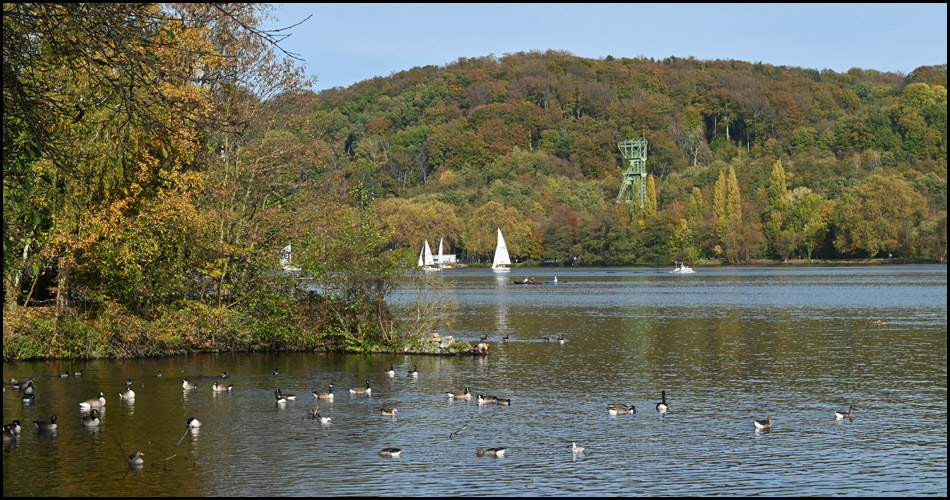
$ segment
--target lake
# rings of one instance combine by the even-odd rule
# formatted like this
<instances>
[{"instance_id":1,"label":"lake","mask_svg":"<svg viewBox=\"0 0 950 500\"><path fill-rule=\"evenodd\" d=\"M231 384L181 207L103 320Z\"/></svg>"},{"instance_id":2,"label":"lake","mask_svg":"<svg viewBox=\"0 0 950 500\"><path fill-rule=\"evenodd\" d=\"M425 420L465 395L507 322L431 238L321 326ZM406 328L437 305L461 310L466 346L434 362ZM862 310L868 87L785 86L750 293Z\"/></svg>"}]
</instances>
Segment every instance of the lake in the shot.
<instances>
[{"instance_id":1,"label":"lake","mask_svg":"<svg viewBox=\"0 0 950 500\"><path fill-rule=\"evenodd\" d=\"M672 274L669 268L517 268L503 275L472 267L438 272L445 299L457 305L454 325L442 333L473 342L486 335L492 347L488 356L356 355L310 353L210 354L158 359L3 363L3 422L23 421L21 436L3 450L3 496L101 496L590 495L935 495L947 495L947 265L738 267L698 268L694 274ZM101 392L107 396L98 430L82 427L79 403ZM36 402L26 406L8 380L35 377ZM56 414L59 424L56 432L38 432L31 424ZM511 398L510 406L476 403L477 394ZM138 449L146 454L142 468L130 468L124 458ZM634 405L636 414L608 415L611 403ZM507 447L505 457L476 456L477 448ZM311 393L333 384L334 401L318 401ZM559 284L515 285L513 279L552 280L556 274ZM469 387L472 400L452 400L445 393ZM230 393L213 393L210 388L215 379L234 386ZM402 449L400 458L381 458L377 452L389 446ZM774 418L771 430L755 431L753 419ZM296 400L277 405L274 390L297 394ZM127 379L133 381L134 400L118 399ZM853 419L836 420L833 412L854 405ZM670 408L665 415L655 411L663 390ZM331 420L327 425L307 416L312 407ZM350 387L365 387L369 380L372 395L349 394ZM195 432L185 429L189 416L204 422ZM197 390L183 391L182 377L198 385ZM397 407L396 417L380 415L382 407ZM583 454L572 454L572 442L587 449ZM83 376L58 377L82 369ZM415 365L419 378L406 376ZM383 373L393 364L395 378Z\"/></svg>"}]
</instances>

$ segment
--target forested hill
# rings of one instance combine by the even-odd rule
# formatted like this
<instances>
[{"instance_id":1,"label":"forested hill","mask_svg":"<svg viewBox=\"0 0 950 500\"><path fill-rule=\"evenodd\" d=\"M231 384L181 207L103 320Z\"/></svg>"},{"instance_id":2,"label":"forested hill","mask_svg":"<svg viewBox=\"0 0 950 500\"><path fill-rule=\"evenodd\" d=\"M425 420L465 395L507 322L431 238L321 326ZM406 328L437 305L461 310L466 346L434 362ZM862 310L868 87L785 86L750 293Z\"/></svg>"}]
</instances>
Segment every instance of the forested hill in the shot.
<instances>
[{"instance_id":1,"label":"forested hill","mask_svg":"<svg viewBox=\"0 0 950 500\"><path fill-rule=\"evenodd\" d=\"M350 183L362 183L379 202L378 213L392 232L392 245L419 248L423 240L445 238L452 250L470 258L488 258L494 247L493 227L502 226L512 255L522 259L575 260L588 264L668 263L677 260L722 257L728 261L810 255L828 258L885 254L942 259L946 253L947 64L919 68L909 75L857 69L845 73L738 61L682 59L580 58L565 52L547 51L463 59L444 66L425 66L321 92L314 100L308 122L334 152L333 165L345 170ZM615 205L625 165L617 142L642 137L648 139L648 194L645 208Z\"/></svg>"}]
</instances>

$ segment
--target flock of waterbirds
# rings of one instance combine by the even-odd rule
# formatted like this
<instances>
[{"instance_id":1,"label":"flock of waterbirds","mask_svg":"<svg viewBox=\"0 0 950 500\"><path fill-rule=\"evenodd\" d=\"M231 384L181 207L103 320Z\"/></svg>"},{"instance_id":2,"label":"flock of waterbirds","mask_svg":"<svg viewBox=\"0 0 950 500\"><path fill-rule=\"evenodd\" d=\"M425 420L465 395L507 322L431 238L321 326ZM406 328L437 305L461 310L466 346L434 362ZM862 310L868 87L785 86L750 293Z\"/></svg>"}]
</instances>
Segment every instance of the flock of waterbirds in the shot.
<instances>
[{"instance_id":1,"label":"flock of waterbirds","mask_svg":"<svg viewBox=\"0 0 950 500\"><path fill-rule=\"evenodd\" d=\"M97 428L101 423L101 410L106 404L105 392L99 392L98 396L79 403L82 427ZM20 382L11 378L9 382L14 389L22 393L22 401L25 406L35 404L36 393L35 380L31 376L26 382ZM3 444L6 448L16 441L21 431L21 421L16 420L3 426ZM634 404L613 403L607 405L608 415L631 415L638 412ZM511 404L510 398L501 398L497 396L477 394L476 399L478 405L493 405L506 406ZM35 420L33 424L37 432L55 432L57 428L57 416L53 414L49 420ZM506 447L477 447L475 456L505 457ZM329 383L326 391L317 390L311 391L316 401L332 402L334 398L333 385ZM755 432L771 431L774 417L767 415L766 419L752 419ZM144 465L144 452L137 451L125 457L131 468L138 469ZM446 391L447 398L455 400L471 400L473 394L468 386L461 391ZM332 420L330 416L320 414L319 408L313 407L307 411L306 416L328 426ZM276 405L281 406L296 399L296 394L286 394L278 387L274 392ZM671 410L666 398L666 390L661 390L661 400L655 404L656 412L664 416ZM196 417L189 417L185 423L186 431L178 441L177 446L189 431L195 431L203 425ZM366 380L365 385L348 389L352 395L372 395L371 381ZM400 458L402 450L398 448L388 447L377 452L381 458ZM132 389L132 379L125 381L125 390L118 393L120 399L134 400L136 394ZM210 386L213 393L230 393L234 386L216 381ZM854 406L850 405L847 411L834 411L835 420L853 419ZM182 377L182 389L186 392L198 390L199 386ZM378 410L381 415L395 418L397 407L383 407ZM585 448L571 442L572 455L585 454ZM419 375L417 366L413 365L406 373L409 378L417 379ZM396 374L395 366L391 363L389 368L382 373L393 379ZM450 439L468 427L464 427L449 434ZM223 371L216 379L226 379L230 377ZM562 345L566 342L563 336L558 336L557 342ZM487 337L482 337L480 344L488 345ZM60 378L69 378L69 372L59 374ZM271 375L278 378L280 374L276 368ZM72 374L77 377L84 375L81 370ZM154 377L162 378L162 372L158 371ZM550 337L543 337L544 342L550 342ZM502 342L509 341L507 334Z\"/></svg>"}]
</instances>

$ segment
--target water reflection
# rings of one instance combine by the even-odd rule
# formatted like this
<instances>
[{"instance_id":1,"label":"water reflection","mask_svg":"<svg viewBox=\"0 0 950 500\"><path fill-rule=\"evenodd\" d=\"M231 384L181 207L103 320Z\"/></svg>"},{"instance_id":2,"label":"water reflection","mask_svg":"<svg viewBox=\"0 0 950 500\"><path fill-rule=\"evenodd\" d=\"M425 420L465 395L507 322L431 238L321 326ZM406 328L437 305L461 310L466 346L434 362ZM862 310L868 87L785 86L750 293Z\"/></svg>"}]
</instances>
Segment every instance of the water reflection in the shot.
<instances>
[{"instance_id":1,"label":"water reflection","mask_svg":"<svg viewBox=\"0 0 950 500\"><path fill-rule=\"evenodd\" d=\"M487 270L452 270L441 273L453 300L460 305L451 334L461 340L496 339L510 333L510 342L494 343L488 356L347 355L310 353L223 354L127 361L87 361L70 368L58 363L5 363L3 378L36 378L36 404L21 405L21 393L6 386L3 421L48 420L53 413L62 416L58 436L29 427L3 449L4 495L105 496L157 495L198 496L274 496L390 494L407 495L614 495L617 491L645 495L777 494L782 495L946 495L946 267L901 266L892 268L704 269L688 276L672 276L662 270L557 270L563 284L516 287ZM76 403L103 388L118 387L131 377L138 398L108 406L98 432L82 431ZM316 390L368 386L373 397L355 394L329 402L309 395ZM128 468L121 462L138 447L147 454L144 467ZM210 391L211 383L224 371L235 387L231 393ZM605 406L614 402L637 406L637 414L610 416ZM447 399L445 392L469 387L475 401ZM834 420L834 411L853 403L857 419ZM751 420L772 414L774 428L756 432ZM477 457L478 448L507 448L504 458ZM276 390L305 396L277 405ZM509 406L477 401L477 395L513 400ZM182 426L192 415L204 423L199 431ZM399 460L378 455L385 448L401 449ZM654 411L664 393L670 408L665 414ZM353 482L352 470L378 470ZM83 378L58 376L82 366ZM200 386L184 392L181 376ZM398 408L398 417L381 413L384 408ZM134 481L114 481L134 470ZM587 450L573 454L572 440ZM749 471L751 461L770 466ZM293 477L294 481L273 482L274 476Z\"/></svg>"},{"instance_id":2,"label":"water reflection","mask_svg":"<svg viewBox=\"0 0 950 500\"><path fill-rule=\"evenodd\" d=\"M497 297L495 311L495 320L494 331L499 334L503 333L506 334L509 332L508 317L508 312L507 293L509 289L509 277L502 275L495 275L495 293Z\"/></svg>"}]
</instances>

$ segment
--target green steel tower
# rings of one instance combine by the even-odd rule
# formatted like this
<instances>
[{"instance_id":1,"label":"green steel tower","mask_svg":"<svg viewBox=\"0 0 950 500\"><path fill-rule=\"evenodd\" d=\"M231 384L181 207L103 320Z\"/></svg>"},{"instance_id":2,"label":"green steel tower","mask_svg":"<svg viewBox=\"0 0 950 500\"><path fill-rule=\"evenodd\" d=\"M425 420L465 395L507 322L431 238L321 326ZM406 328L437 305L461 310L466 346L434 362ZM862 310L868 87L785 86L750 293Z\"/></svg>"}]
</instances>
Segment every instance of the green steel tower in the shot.
<instances>
[{"instance_id":1,"label":"green steel tower","mask_svg":"<svg viewBox=\"0 0 950 500\"><path fill-rule=\"evenodd\" d=\"M646 191L646 180L647 174L645 166L647 155L647 146L648 142L644 136L639 139L630 139L617 144L624 158L628 161L629 165L624 172L624 177L623 182L615 203L631 203L633 200L633 195L634 185L638 195L640 206L643 209Z\"/></svg>"}]
</instances>

